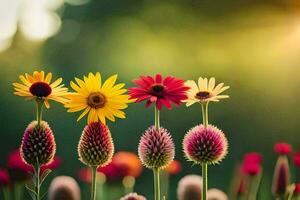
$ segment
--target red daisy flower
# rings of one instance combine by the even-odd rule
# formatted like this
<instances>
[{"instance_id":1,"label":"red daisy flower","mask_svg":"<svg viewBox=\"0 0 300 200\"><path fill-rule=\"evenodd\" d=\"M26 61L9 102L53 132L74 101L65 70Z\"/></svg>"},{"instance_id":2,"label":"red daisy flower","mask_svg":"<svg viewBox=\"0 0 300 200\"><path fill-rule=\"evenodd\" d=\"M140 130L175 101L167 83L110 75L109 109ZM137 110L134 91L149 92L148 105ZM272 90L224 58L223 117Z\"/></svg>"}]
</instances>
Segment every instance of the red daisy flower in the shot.
<instances>
[{"instance_id":1,"label":"red daisy flower","mask_svg":"<svg viewBox=\"0 0 300 200\"><path fill-rule=\"evenodd\" d=\"M157 74L155 77L147 76L140 76L140 78L133 81L138 87L129 88L129 93L132 99L136 99L135 102L139 102L147 100L146 105L147 108L151 106L152 103L156 103L156 108L160 110L164 106L170 110L172 106L171 103L174 103L176 105L180 105L183 100L187 99L186 93L189 88L184 85L184 81L171 76L167 76L164 80L161 75Z\"/></svg>"}]
</instances>

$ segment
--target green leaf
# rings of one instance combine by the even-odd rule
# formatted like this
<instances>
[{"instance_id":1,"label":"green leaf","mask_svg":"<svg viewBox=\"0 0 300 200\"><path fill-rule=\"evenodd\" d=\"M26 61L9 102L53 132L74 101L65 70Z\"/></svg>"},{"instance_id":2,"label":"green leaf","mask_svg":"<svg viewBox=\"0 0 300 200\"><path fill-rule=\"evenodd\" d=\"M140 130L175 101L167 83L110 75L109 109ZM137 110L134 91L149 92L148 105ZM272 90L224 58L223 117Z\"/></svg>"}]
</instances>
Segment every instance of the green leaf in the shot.
<instances>
[{"instance_id":1,"label":"green leaf","mask_svg":"<svg viewBox=\"0 0 300 200\"><path fill-rule=\"evenodd\" d=\"M35 200L37 195L38 194L34 191L35 190L31 188L27 185L25 185L26 188L29 194L33 200Z\"/></svg>"},{"instance_id":2,"label":"green leaf","mask_svg":"<svg viewBox=\"0 0 300 200\"><path fill-rule=\"evenodd\" d=\"M46 192L41 196L41 200L42 200L46 197L48 192Z\"/></svg>"},{"instance_id":3,"label":"green leaf","mask_svg":"<svg viewBox=\"0 0 300 200\"><path fill-rule=\"evenodd\" d=\"M40 183L40 187L48 175L53 171L49 169L48 169L46 170L45 170L41 177Z\"/></svg>"}]
</instances>

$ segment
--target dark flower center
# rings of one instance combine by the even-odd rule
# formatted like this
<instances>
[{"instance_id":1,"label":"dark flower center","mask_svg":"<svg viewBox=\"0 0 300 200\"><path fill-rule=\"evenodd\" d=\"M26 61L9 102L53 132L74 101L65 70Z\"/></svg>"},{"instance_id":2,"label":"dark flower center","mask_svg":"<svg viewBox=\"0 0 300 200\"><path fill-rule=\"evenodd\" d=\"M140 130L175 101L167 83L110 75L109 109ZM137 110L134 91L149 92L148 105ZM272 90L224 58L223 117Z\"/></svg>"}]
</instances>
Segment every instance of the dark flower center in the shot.
<instances>
[{"instance_id":1,"label":"dark flower center","mask_svg":"<svg viewBox=\"0 0 300 200\"><path fill-rule=\"evenodd\" d=\"M89 106L98 109L96 108L100 108L104 107L104 106L106 102L106 98L102 93L98 92L94 92L90 94L87 99L87 103Z\"/></svg>"},{"instance_id":2,"label":"dark flower center","mask_svg":"<svg viewBox=\"0 0 300 200\"><path fill-rule=\"evenodd\" d=\"M201 100L206 99L210 97L210 92L205 91L201 91L197 93L195 97L196 97L196 98Z\"/></svg>"},{"instance_id":3,"label":"dark flower center","mask_svg":"<svg viewBox=\"0 0 300 200\"><path fill-rule=\"evenodd\" d=\"M33 83L29 89L30 93L35 96L40 97L46 97L50 95L52 91L52 89L48 83L42 82L37 82Z\"/></svg>"},{"instance_id":4,"label":"dark flower center","mask_svg":"<svg viewBox=\"0 0 300 200\"><path fill-rule=\"evenodd\" d=\"M153 85L151 89L153 94L155 95L159 95L160 94L164 91L165 87L163 85L157 84L158 85Z\"/></svg>"}]
</instances>

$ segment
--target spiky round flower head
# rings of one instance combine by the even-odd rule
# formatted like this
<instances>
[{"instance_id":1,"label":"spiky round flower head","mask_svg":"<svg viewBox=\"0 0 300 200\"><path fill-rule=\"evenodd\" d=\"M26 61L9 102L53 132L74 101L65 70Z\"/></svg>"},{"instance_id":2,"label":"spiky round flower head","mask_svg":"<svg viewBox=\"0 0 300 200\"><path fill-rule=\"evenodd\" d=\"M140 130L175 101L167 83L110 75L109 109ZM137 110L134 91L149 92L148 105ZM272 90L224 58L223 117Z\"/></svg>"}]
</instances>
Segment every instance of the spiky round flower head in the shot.
<instances>
[{"instance_id":1,"label":"spiky round flower head","mask_svg":"<svg viewBox=\"0 0 300 200\"><path fill-rule=\"evenodd\" d=\"M158 131L154 126L151 126L144 134L141 138L139 143L138 150L139 157L144 166L151 169L162 169L168 166L174 158L175 154L175 147L172 139L171 136L167 130L161 127L160 127Z\"/></svg>"},{"instance_id":2,"label":"spiky round flower head","mask_svg":"<svg viewBox=\"0 0 300 200\"><path fill-rule=\"evenodd\" d=\"M40 125L38 125L37 121L34 121L29 124L24 133L20 150L21 156L24 161L28 164L34 166L38 166L48 164L52 161L56 152L56 145L53 133L47 122L43 121L40 122Z\"/></svg>"},{"instance_id":3,"label":"spiky round flower head","mask_svg":"<svg viewBox=\"0 0 300 200\"><path fill-rule=\"evenodd\" d=\"M202 125L198 125L188 131L184 138L183 143L183 149L186 156L188 160L192 161L198 164L206 163L207 164L216 164L220 162L226 155L228 151L228 142L223 132L217 128L209 124L206 128Z\"/></svg>"},{"instance_id":4,"label":"spiky round flower head","mask_svg":"<svg viewBox=\"0 0 300 200\"><path fill-rule=\"evenodd\" d=\"M78 146L78 153L80 161L86 165L91 166L104 166L108 164L111 160L114 152L114 146L110 131L108 127L100 122L92 122L85 127L81 136Z\"/></svg>"},{"instance_id":5,"label":"spiky round flower head","mask_svg":"<svg viewBox=\"0 0 300 200\"><path fill-rule=\"evenodd\" d=\"M228 196L222 191L218 189L212 188L213 189L209 189L207 192L207 200L228 200Z\"/></svg>"},{"instance_id":6,"label":"spiky round flower head","mask_svg":"<svg viewBox=\"0 0 300 200\"><path fill-rule=\"evenodd\" d=\"M144 196L140 195L139 195L136 193L130 193L120 199L121 200L146 200L146 198Z\"/></svg>"},{"instance_id":7,"label":"spiky round flower head","mask_svg":"<svg viewBox=\"0 0 300 200\"><path fill-rule=\"evenodd\" d=\"M178 182L177 193L178 200L201 200L202 192L202 177L198 175L188 175L186 176L185 176Z\"/></svg>"},{"instance_id":8,"label":"spiky round flower head","mask_svg":"<svg viewBox=\"0 0 300 200\"><path fill-rule=\"evenodd\" d=\"M286 194L288 185L289 185L290 181L290 175L288 159L286 156L280 156L277 161L275 168L272 184L272 192L275 197L278 197Z\"/></svg>"},{"instance_id":9,"label":"spiky round flower head","mask_svg":"<svg viewBox=\"0 0 300 200\"><path fill-rule=\"evenodd\" d=\"M51 200L80 200L80 189L78 184L74 179L74 178L67 176L59 176L55 178L54 178L50 185L48 195L48 199Z\"/></svg>"}]
</instances>

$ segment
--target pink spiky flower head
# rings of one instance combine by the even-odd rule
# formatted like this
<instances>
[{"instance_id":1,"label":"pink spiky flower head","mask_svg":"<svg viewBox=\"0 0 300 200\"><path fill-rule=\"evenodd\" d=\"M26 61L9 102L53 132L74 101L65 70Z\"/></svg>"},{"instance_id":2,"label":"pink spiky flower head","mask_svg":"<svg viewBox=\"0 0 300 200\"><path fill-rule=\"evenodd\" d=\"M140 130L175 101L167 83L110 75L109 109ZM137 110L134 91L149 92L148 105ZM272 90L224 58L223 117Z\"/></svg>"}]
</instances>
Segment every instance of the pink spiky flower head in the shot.
<instances>
[{"instance_id":1,"label":"pink spiky flower head","mask_svg":"<svg viewBox=\"0 0 300 200\"><path fill-rule=\"evenodd\" d=\"M272 184L272 192L275 197L278 197L286 194L288 185L289 185L290 181L290 175L288 159L286 156L280 156L277 161L275 168Z\"/></svg>"},{"instance_id":2,"label":"pink spiky flower head","mask_svg":"<svg viewBox=\"0 0 300 200\"><path fill-rule=\"evenodd\" d=\"M104 166L108 164L111 160L114 152L114 146L110 131L107 126L103 124L100 122L92 122L85 127L81 136L78 146L78 153L80 161L86 165L91 166Z\"/></svg>"},{"instance_id":3,"label":"pink spiky flower head","mask_svg":"<svg viewBox=\"0 0 300 200\"><path fill-rule=\"evenodd\" d=\"M136 193L130 193L120 199L121 200L146 200L146 198L144 196L140 195L139 195Z\"/></svg>"},{"instance_id":4,"label":"pink spiky flower head","mask_svg":"<svg viewBox=\"0 0 300 200\"><path fill-rule=\"evenodd\" d=\"M183 143L183 149L186 156L188 160L192 161L198 164L206 163L207 164L216 164L220 162L226 155L228 151L228 142L223 132L217 128L209 124L206 128L202 125L198 125L188 131L184 138Z\"/></svg>"},{"instance_id":5,"label":"pink spiky flower head","mask_svg":"<svg viewBox=\"0 0 300 200\"><path fill-rule=\"evenodd\" d=\"M154 126L151 126L144 134L141 138L139 143L138 150L139 157L144 166L151 169L162 169L166 167L173 161L175 154L175 147L172 139L171 136L167 130L161 127L160 127L158 131Z\"/></svg>"},{"instance_id":6,"label":"pink spiky flower head","mask_svg":"<svg viewBox=\"0 0 300 200\"><path fill-rule=\"evenodd\" d=\"M140 76L140 78L133 81L136 85L136 87L129 88L129 92L131 99L135 99L136 102L147 101L146 105L147 109L152 103L156 104L156 108L160 110L164 106L170 110L172 106L171 103L176 105L180 105L182 101L187 99L187 92L189 87L184 85L184 81L180 79L176 78L172 76L168 76L164 78L159 74L154 75L156 76Z\"/></svg>"},{"instance_id":7,"label":"pink spiky flower head","mask_svg":"<svg viewBox=\"0 0 300 200\"><path fill-rule=\"evenodd\" d=\"M48 164L52 161L55 155L56 151L56 145L53 133L47 122L43 121L40 122L40 125L38 125L37 121L34 121L29 124L24 133L20 150L20 153L23 160L28 164L34 166L34 167L43 165Z\"/></svg>"}]
</instances>

